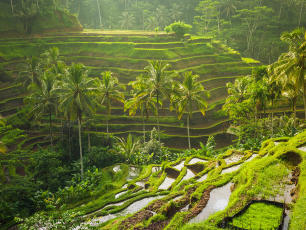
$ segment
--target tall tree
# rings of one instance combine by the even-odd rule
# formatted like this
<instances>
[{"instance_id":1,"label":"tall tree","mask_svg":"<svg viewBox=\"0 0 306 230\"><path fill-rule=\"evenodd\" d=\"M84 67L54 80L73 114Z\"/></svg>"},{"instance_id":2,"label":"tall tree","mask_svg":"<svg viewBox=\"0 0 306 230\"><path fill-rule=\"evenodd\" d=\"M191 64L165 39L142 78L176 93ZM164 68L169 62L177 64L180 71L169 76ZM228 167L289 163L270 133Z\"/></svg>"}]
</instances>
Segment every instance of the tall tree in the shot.
<instances>
[{"instance_id":1,"label":"tall tree","mask_svg":"<svg viewBox=\"0 0 306 230\"><path fill-rule=\"evenodd\" d=\"M179 21L181 16L183 13L181 11L180 6L174 3L173 2L172 9L170 9L171 18L175 21Z\"/></svg>"},{"instance_id":2,"label":"tall tree","mask_svg":"<svg viewBox=\"0 0 306 230\"><path fill-rule=\"evenodd\" d=\"M63 111L65 115L70 114L72 119L76 117L78 119L79 139L80 152L81 172L81 177L83 181L83 167L82 144L81 136L82 114L85 113L92 116L94 107L90 97L96 90L94 87L96 80L88 77L88 72L86 68L82 64L78 64L72 63L68 70L65 78L63 78L63 82L62 87L57 88L53 90L53 94L60 94L60 103L58 107L60 111Z\"/></svg>"},{"instance_id":3,"label":"tall tree","mask_svg":"<svg viewBox=\"0 0 306 230\"><path fill-rule=\"evenodd\" d=\"M169 12L167 8L166 10L166 6L160 5L161 6L157 7L156 12L156 18L159 24L161 30L163 30L170 22L169 16L168 18Z\"/></svg>"},{"instance_id":4,"label":"tall tree","mask_svg":"<svg viewBox=\"0 0 306 230\"><path fill-rule=\"evenodd\" d=\"M52 124L52 114L56 114L57 110L57 107L58 95L51 93L54 88L56 83L56 79L54 75L53 74L46 71L43 76L40 80L41 83L39 87L36 83L29 85L29 91L33 93L29 96L24 99L25 103L30 103L34 106L33 107L29 113L29 117L30 116L34 115L36 121L44 115L44 114L49 113L50 136L51 140L51 152L53 151L53 147Z\"/></svg>"},{"instance_id":5,"label":"tall tree","mask_svg":"<svg viewBox=\"0 0 306 230\"><path fill-rule=\"evenodd\" d=\"M53 47L51 48L41 55L42 59L42 62L46 68L52 68L52 65L56 67L59 64L63 64L64 58L65 57L60 56L60 53L58 48L57 47Z\"/></svg>"},{"instance_id":6,"label":"tall tree","mask_svg":"<svg viewBox=\"0 0 306 230\"><path fill-rule=\"evenodd\" d=\"M13 15L13 16L22 18L24 20L25 24L25 32L29 31L28 30L28 20L33 17L37 14L37 8L36 4L33 3L32 0L21 0L21 9L19 10L14 10L18 13Z\"/></svg>"},{"instance_id":7,"label":"tall tree","mask_svg":"<svg viewBox=\"0 0 306 230\"><path fill-rule=\"evenodd\" d=\"M42 75L41 67L41 63L40 59L34 56L31 57L26 59L25 63L22 63L17 66L17 68L19 71L18 77L16 80L16 82L22 82L24 89L27 90L27 88L30 84L35 83L39 86L40 86L40 82L39 80L41 73Z\"/></svg>"},{"instance_id":8,"label":"tall tree","mask_svg":"<svg viewBox=\"0 0 306 230\"><path fill-rule=\"evenodd\" d=\"M230 19L230 23L231 22L233 21L231 19L232 15L234 15L237 8L236 7L236 0L222 0L221 3L221 5L223 9L222 14L225 14L225 17Z\"/></svg>"},{"instance_id":9,"label":"tall tree","mask_svg":"<svg viewBox=\"0 0 306 230\"><path fill-rule=\"evenodd\" d=\"M192 75L192 72L186 72L184 78L183 84L179 84L179 90L180 94L173 102L174 106L177 108L178 116L179 119L183 116L184 112L187 112L187 125L188 141L189 151L191 148L190 138L189 125L189 119L192 118L193 112L193 105L195 105L200 111L204 116L205 114L205 109L207 108L208 104L205 98L209 98L210 96L209 92L205 90L204 89L203 85L199 82L197 82L197 78L199 78L199 75Z\"/></svg>"},{"instance_id":10,"label":"tall tree","mask_svg":"<svg viewBox=\"0 0 306 230\"><path fill-rule=\"evenodd\" d=\"M174 78L177 77L177 72L172 72L168 73L165 71L171 67L169 64L164 64L161 62L156 61L154 64L154 61L150 61L148 66L145 67L145 71L146 70L148 75L146 76L145 77L147 88L143 93L139 95L140 99L145 98L147 98L147 103L151 101L156 96L157 119L158 133L159 141L160 143L160 136L159 115L159 106L160 102L165 100L166 98L170 98L173 92L173 88Z\"/></svg>"},{"instance_id":11,"label":"tall tree","mask_svg":"<svg viewBox=\"0 0 306 230\"><path fill-rule=\"evenodd\" d=\"M123 103L125 102L125 98L124 94L121 90L125 90L125 86L119 83L117 78L112 76L112 73L108 71L109 72L106 72L102 73L102 79L98 79L97 91L98 97L97 99L100 104L106 106L106 112L107 132L107 138L109 138L108 122L110 114L111 114L111 101L118 101Z\"/></svg>"}]
</instances>

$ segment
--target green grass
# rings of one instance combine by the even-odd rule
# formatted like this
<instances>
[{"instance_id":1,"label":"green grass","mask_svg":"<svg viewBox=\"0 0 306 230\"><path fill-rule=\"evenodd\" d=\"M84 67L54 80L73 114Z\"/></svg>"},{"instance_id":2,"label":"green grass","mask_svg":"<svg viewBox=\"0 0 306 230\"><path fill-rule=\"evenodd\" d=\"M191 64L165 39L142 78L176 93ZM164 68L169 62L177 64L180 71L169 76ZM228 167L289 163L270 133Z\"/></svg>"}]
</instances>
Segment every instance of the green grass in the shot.
<instances>
[{"instance_id":1,"label":"green grass","mask_svg":"<svg viewBox=\"0 0 306 230\"><path fill-rule=\"evenodd\" d=\"M239 216L233 219L233 225L237 227L249 229L275 229L278 227L281 220L283 208L275 206L270 204L260 203L254 203L246 210L247 211L240 216Z\"/></svg>"}]
</instances>

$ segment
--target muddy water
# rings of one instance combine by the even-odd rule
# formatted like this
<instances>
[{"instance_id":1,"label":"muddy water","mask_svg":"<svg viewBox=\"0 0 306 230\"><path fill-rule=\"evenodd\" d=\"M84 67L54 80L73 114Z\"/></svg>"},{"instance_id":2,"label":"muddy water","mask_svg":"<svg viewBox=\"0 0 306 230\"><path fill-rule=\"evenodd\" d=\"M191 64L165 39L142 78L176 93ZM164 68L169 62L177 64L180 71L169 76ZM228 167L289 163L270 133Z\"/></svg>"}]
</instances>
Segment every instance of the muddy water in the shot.
<instances>
[{"instance_id":1,"label":"muddy water","mask_svg":"<svg viewBox=\"0 0 306 230\"><path fill-rule=\"evenodd\" d=\"M187 169L187 173L186 174L181 181L190 179L191 178L195 176L195 175L191 170Z\"/></svg>"},{"instance_id":2,"label":"muddy water","mask_svg":"<svg viewBox=\"0 0 306 230\"><path fill-rule=\"evenodd\" d=\"M128 184L124 184L122 187L122 189L127 188Z\"/></svg>"},{"instance_id":3,"label":"muddy water","mask_svg":"<svg viewBox=\"0 0 306 230\"><path fill-rule=\"evenodd\" d=\"M289 228L290 215L290 211L289 210L285 210L285 216L283 224L282 230L288 230Z\"/></svg>"},{"instance_id":4,"label":"muddy water","mask_svg":"<svg viewBox=\"0 0 306 230\"><path fill-rule=\"evenodd\" d=\"M176 169L180 171L181 171L184 166L184 161L182 161L179 165L175 166L172 167Z\"/></svg>"},{"instance_id":5,"label":"muddy water","mask_svg":"<svg viewBox=\"0 0 306 230\"><path fill-rule=\"evenodd\" d=\"M156 200L157 199L163 198L165 196L155 196L157 197L153 197L145 198L141 200L135 202L130 205L125 209L122 211L115 214L109 214L109 215L94 219L90 222L90 226L91 224L92 226L100 224L117 217L124 216L130 214L132 214L140 210L146 206L152 201ZM78 229L80 228L75 228Z\"/></svg>"},{"instance_id":6,"label":"muddy water","mask_svg":"<svg viewBox=\"0 0 306 230\"><path fill-rule=\"evenodd\" d=\"M115 195L115 199L116 199L124 194L128 192L129 191L125 191L121 192Z\"/></svg>"},{"instance_id":7,"label":"muddy water","mask_svg":"<svg viewBox=\"0 0 306 230\"><path fill-rule=\"evenodd\" d=\"M175 201L180 199L184 196L183 195L176 197L172 200Z\"/></svg>"},{"instance_id":8,"label":"muddy water","mask_svg":"<svg viewBox=\"0 0 306 230\"><path fill-rule=\"evenodd\" d=\"M241 164L228 168L222 170L221 175L227 173L233 172L237 170L241 167Z\"/></svg>"},{"instance_id":9,"label":"muddy water","mask_svg":"<svg viewBox=\"0 0 306 230\"><path fill-rule=\"evenodd\" d=\"M104 209L111 206L120 206L124 204L124 202L119 202L121 203L116 203L107 205L102 209Z\"/></svg>"},{"instance_id":10,"label":"muddy water","mask_svg":"<svg viewBox=\"0 0 306 230\"><path fill-rule=\"evenodd\" d=\"M181 209L180 212L187 212L189 209L190 204L188 204L188 205Z\"/></svg>"},{"instance_id":11,"label":"muddy water","mask_svg":"<svg viewBox=\"0 0 306 230\"><path fill-rule=\"evenodd\" d=\"M233 155L228 157L224 159L227 165L238 161L244 157L244 155L235 154Z\"/></svg>"},{"instance_id":12,"label":"muddy water","mask_svg":"<svg viewBox=\"0 0 306 230\"><path fill-rule=\"evenodd\" d=\"M160 185L158 189L162 189L167 190L172 184L172 183L176 180L169 177L166 177L162 184Z\"/></svg>"},{"instance_id":13,"label":"muddy water","mask_svg":"<svg viewBox=\"0 0 306 230\"><path fill-rule=\"evenodd\" d=\"M196 181L201 182L207 179L208 175L208 173L207 173L205 174L201 177L201 178Z\"/></svg>"},{"instance_id":14,"label":"muddy water","mask_svg":"<svg viewBox=\"0 0 306 230\"><path fill-rule=\"evenodd\" d=\"M116 165L113 169L113 171L117 172L121 171L121 166L120 165Z\"/></svg>"},{"instance_id":15,"label":"muddy water","mask_svg":"<svg viewBox=\"0 0 306 230\"><path fill-rule=\"evenodd\" d=\"M140 169L135 167L129 167L129 173L126 179L128 181L130 181L138 177L140 172Z\"/></svg>"},{"instance_id":16,"label":"muddy water","mask_svg":"<svg viewBox=\"0 0 306 230\"><path fill-rule=\"evenodd\" d=\"M197 158L193 158L189 163L190 164L195 164L201 162L205 163L208 161L201 159Z\"/></svg>"},{"instance_id":17,"label":"muddy water","mask_svg":"<svg viewBox=\"0 0 306 230\"><path fill-rule=\"evenodd\" d=\"M233 183L229 183L224 186L219 188L213 189L210 193L210 198L206 206L199 215L189 221L189 223L194 223L206 220L210 215L215 213L216 212L224 210L227 206L231 195L231 190L230 188Z\"/></svg>"},{"instance_id":18,"label":"muddy water","mask_svg":"<svg viewBox=\"0 0 306 230\"><path fill-rule=\"evenodd\" d=\"M155 166L153 167L152 168L152 173L153 173L157 172L161 170L161 167Z\"/></svg>"}]
</instances>

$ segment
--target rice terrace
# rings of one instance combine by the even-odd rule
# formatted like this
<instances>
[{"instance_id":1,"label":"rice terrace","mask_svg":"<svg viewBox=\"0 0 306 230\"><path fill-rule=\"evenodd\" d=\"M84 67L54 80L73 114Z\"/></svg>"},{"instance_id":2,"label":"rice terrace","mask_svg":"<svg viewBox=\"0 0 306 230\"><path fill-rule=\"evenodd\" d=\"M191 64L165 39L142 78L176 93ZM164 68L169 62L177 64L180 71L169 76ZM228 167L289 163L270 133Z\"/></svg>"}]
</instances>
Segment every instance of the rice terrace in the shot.
<instances>
[{"instance_id":1,"label":"rice terrace","mask_svg":"<svg viewBox=\"0 0 306 230\"><path fill-rule=\"evenodd\" d=\"M0 0L0 230L106 229L113 230L211 230L224 229L247 230L306 230L306 20L304 0L172 0L166 1L152 0Z\"/></svg>"}]
</instances>

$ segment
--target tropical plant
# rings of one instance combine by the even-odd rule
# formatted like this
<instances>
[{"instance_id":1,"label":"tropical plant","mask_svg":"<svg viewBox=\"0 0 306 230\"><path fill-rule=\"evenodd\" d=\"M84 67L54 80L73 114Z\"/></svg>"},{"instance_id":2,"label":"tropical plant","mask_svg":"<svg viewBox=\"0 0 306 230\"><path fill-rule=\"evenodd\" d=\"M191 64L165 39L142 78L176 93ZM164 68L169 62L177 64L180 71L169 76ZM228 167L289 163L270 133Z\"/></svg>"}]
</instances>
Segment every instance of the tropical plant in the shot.
<instances>
[{"instance_id":1,"label":"tropical plant","mask_svg":"<svg viewBox=\"0 0 306 230\"><path fill-rule=\"evenodd\" d=\"M70 114L72 119L76 117L78 119L79 137L80 156L81 166L81 177L83 181L83 166L82 145L81 136L82 114L85 113L92 116L94 107L90 96L97 90L93 87L96 81L96 79L89 78L87 69L81 64L72 63L70 67L67 69L67 73L65 78L63 78L63 83L61 87L56 88L51 92L54 94L59 94L60 96L59 110L64 112L64 115Z\"/></svg>"},{"instance_id":2,"label":"tropical plant","mask_svg":"<svg viewBox=\"0 0 306 230\"><path fill-rule=\"evenodd\" d=\"M225 14L225 17L230 19L230 23L231 21L231 16L235 14L236 9L237 9L235 5L237 1L235 0L222 0L221 2L221 6L223 9L222 14Z\"/></svg>"},{"instance_id":3,"label":"tropical plant","mask_svg":"<svg viewBox=\"0 0 306 230\"><path fill-rule=\"evenodd\" d=\"M130 82L129 85L132 85L133 89L132 94L133 92L133 98L128 99L125 103L124 108L125 112L128 108L129 110L129 115L135 115L135 112L136 114L138 108L140 109L143 122L143 132L144 144L145 142L145 116L148 121L150 113L150 109L156 116L156 112L157 113L155 104L153 100L147 101L149 96L147 93L147 97L141 97L142 93L149 89L146 88L145 80L142 75L138 77L137 76L137 80L133 82Z\"/></svg>"},{"instance_id":4,"label":"tropical plant","mask_svg":"<svg viewBox=\"0 0 306 230\"><path fill-rule=\"evenodd\" d=\"M37 14L37 5L31 0L21 0L21 9L19 10L14 10L18 13L13 15L13 16L22 18L24 20L25 24L25 32L27 32L28 28L28 20L33 17Z\"/></svg>"},{"instance_id":5,"label":"tropical plant","mask_svg":"<svg viewBox=\"0 0 306 230\"><path fill-rule=\"evenodd\" d=\"M31 57L26 59L25 63L22 63L17 66L17 68L19 71L18 77L16 80L17 84L18 82L22 82L24 89L27 90L28 86L33 83L38 84L36 85L40 86L40 80L39 80L41 73L42 75L41 66L41 60L35 56L33 56Z\"/></svg>"},{"instance_id":6,"label":"tropical plant","mask_svg":"<svg viewBox=\"0 0 306 230\"><path fill-rule=\"evenodd\" d=\"M146 21L146 29L148 30L152 30L152 31L158 26L158 22L155 17L149 17Z\"/></svg>"},{"instance_id":7,"label":"tropical plant","mask_svg":"<svg viewBox=\"0 0 306 230\"><path fill-rule=\"evenodd\" d=\"M134 18L132 13L131 16L128 12L124 12L122 16L119 16L119 19L121 19L119 22L120 25L121 23L121 28L125 27L127 31L128 29L129 31L129 28L133 27L133 26L135 22L135 16Z\"/></svg>"},{"instance_id":8,"label":"tropical plant","mask_svg":"<svg viewBox=\"0 0 306 230\"><path fill-rule=\"evenodd\" d=\"M36 121L40 118L46 113L48 112L49 114L49 119L51 143L51 152L53 151L53 147L52 126L52 117L51 119L52 114L56 114L57 112L57 107L58 95L57 95L51 92L54 88L56 83L56 79L54 75L53 74L46 71L40 81L41 83L39 87L36 83L29 85L29 89L32 93L32 94L24 99L25 104L26 103L30 103L34 106L33 107L29 113L28 116L34 116Z\"/></svg>"},{"instance_id":9,"label":"tropical plant","mask_svg":"<svg viewBox=\"0 0 306 230\"><path fill-rule=\"evenodd\" d=\"M1 140L0 143L0 152L4 154L5 153L7 152L7 148ZM6 124L5 120L2 116L1 114L0 117L0 125L5 126Z\"/></svg>"},{"instance_id":10,"label":"tropical plant","mask_svg":"<svg viewBox=\"0 0 306 230\"><path fill-rule=\"evenodd\" d=\"M108 124L109 117L111 113L111 102L112 100L117 101L124 103L125 102L125 98L124 94L121 90L125 90L125 86L121 84L119 84L117 77L113 77L111 72L108 71L101 74L102 75L102 79L98 79L97 84L98 82L97 89L97 96L98 94L97 100L101 105L105 105L106 107L106 112L107 132L107 138L109 137Z\"/></svg>"},{"instance_id":11,"label":"tropical plant","mask_svg":"<svg viewBox=\"0 0 306 230\"><path fill-rule=\"evenodd\" d=\"M168 16L169 14L169 13L165 6L161 5L158 8L157 6L156 13L156 18L161 29L166 27L167 24L169 24L170 20Z\"/></svg>"},{"instance_id":12,"label":"tropical plant","mask_svg":"<svg viewBox=\"0 0 306 230\"><path fill-rule=\"evenodd\" d=\"M131 134L129 134L126 140L122 137L123 138L116 137L117 141L116 146L118 147L119 153L123 155L126 159L129 164L133 164L135 163L132 159L132 155L136 154L137 150L138 152L141 146L142 146L140 137L136 138L135 137L133 141L133 138Z\"/></svg>"},{"instance_id":13,"label":"tropical plant","mask_svg":"<svg viewBox=\"0 0 306 230\"><path fill-rule=\"evenodd\" d=\"M55 66L55 67L59 65L60 63L62 64L65 58L59 55L60 53L58 48L57 47L53 47L51 48L41 55L43 63L47 69L48 68Z\"/></svg>"},{"instance_id":14,"label":"tropical plant","mask_svg":"<svg viewBox=\"0 0 306 230\"><path fill-rule=\"evenodd\" d=\"M173 2L172 9L170 9L171 18L175 20L174 21L180 20L180 16L183 14L180 10L180 6L174 3Z\"/></svg>"},{"instance_id":15,"label":"tropical plant","mask_svg":"<svg viewBox=\"0 0 306 230\"><path fill-rule=\"evenodd\" d=\"M146 84L146 90L139 95L139 99L141 100L146 99L147 103L153 100L153 99L156 95L157 120L158 132L159 143L160 142L160 138L159 115L159 106L160 102L165 100L167 98L171 99L170 98L173 92L176 93L178 92L173 91L174 82L173 78L177 77L177 73L173 71L169 73L166 72L167 69L171 67L169 64L164 64L161 62L156 61L154 64L154 61L150 61L148 66L145 67L145 71L146 70L148 74L145 78Z\"/></svg>"},{"instance_id":16,"label":"tropical plant","mask_svg":"<svg viewBox=\"0 0 306 230\"><path fill-rule=\"evenodd\" d=\"M191 148L190 140L189 123L189 119L192 118L194 105L198 108L203 115L205 115L205 109L207 108L208 104L205 98L209 98L210 96L209 92L205 90L204 89L203 85L199 82L197 82L197 78L199 78L199 75L192 75L192 71L185 73L184 79L183 83L178 85L178 90L180 94L177 98L174 94L174 100L172 100L174 106L171 108L177 108L178 117L179 119L183 116L184 112L187 112L187 125L188 141L189 151Z\"/></svg>"}]
</instances>

